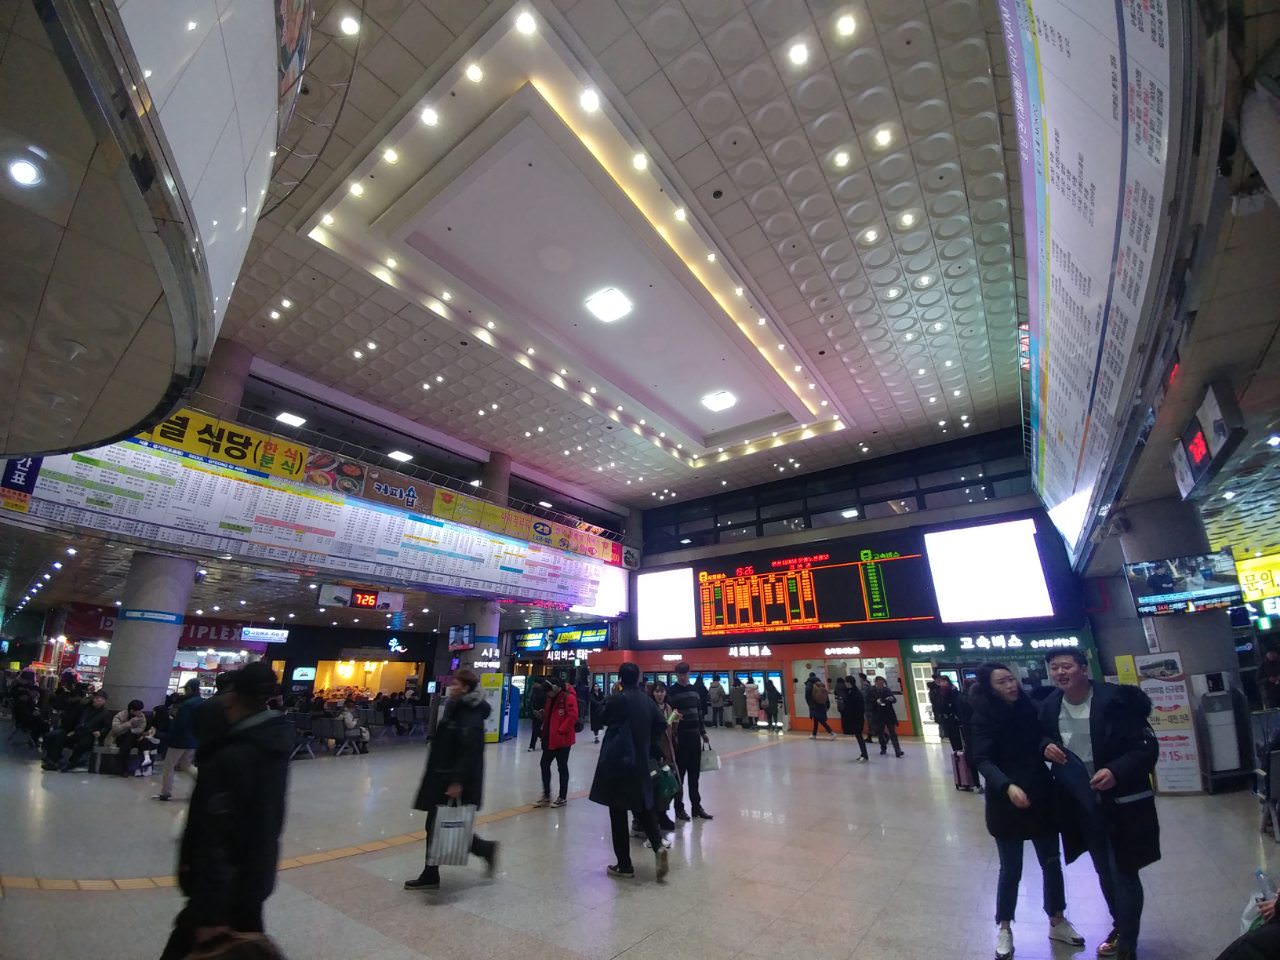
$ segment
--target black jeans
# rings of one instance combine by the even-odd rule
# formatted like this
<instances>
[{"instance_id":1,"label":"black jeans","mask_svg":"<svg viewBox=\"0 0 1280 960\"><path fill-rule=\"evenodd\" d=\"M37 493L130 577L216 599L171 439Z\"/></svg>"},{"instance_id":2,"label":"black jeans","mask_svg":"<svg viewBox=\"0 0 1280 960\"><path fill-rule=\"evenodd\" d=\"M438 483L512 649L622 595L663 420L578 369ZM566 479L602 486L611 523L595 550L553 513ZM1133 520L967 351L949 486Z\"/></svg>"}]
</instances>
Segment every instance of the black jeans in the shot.
<instances>
[{"instance_id":1,"label":"black jeans","mask_svg":"<svg viewBox=\"0 0 1280 960\"><path fill-rule=\"evenodd\" d=\"M655 851L661 847L661 838L657 825L654 810L629 810L624 806L609 806L611 832L617 868L628 871L633 870L633 865L631 857L628 824L629 814L643 828L650 844Z\"/></svg>"},{"instance_id":2,"label":"black jeans","mask_svg":"<svg viewBox=\"0 0 1280 960\"><path fill-rule=\"evenodd\" d=\"M825 718L820 719L815 716L812 719L812 735L816 737L820 725L829 735L834 733L832 729Z\"/></svg>"},{"instance_id":3,"label":"black jeans","mask_svg":"<svg viewBox=\"0 0 1280 960\"><path fill-rule=\"evenodd\" d=\"M1242 935L1225 949L1215 960L1269 960L1280 955L1280 920L1265 923L1254 930Z\"/></svg>"},{"instance_id":4,"label":"black jeans","mask_svg":"<svg viewBox=\"0 0 1280 960\"><path fill-rule=\"evenodd\" d=\"M557 763L559 778L559 799L564 800L567 796L569 777L568 761L571 747L567 746L553 750L544 748L540 761L543 797L549 797L551 793L551 767L553 760Z\"/></svg>"},{"instance_id":5,"label":"black jeans","mask_svg":"<svg viewBox=\"0 0 1280 960\"><path fill-rule=\"evenodd\" d=\"M91 731L79 730L66 731L56 730L46 734L44 741L45 759L56 764L61 760L63 746L71 748L70 764L76 767L92 749L96 741L95 735Z\"/></svg>"},{"instance_id":6,"label":"black jeans","mask_svg":"<svg viewBox=\"0 0 1280 960\"><path fill-rule=\"evenodd\" d=\"M677 733L675 748L675 757L681 776L681 791L675 795L676 810L684 809L683 795L686 788L691 809L696 812L702 809L700 790L700 771L702 744L700 735L695 732L691 735Z\"/></svg>"},{"instance_id":7,"label":"black jeans","mask_svg":"<svg viewBox=\"0 0 1280 960\"><path fill-rule=\"evenodd\" d=\"M175 918L173 931L159 960L184 960L195 946L196 923L188 904ZM229 923L233 930L246 933L257 933L264 932L261 902L253 905L245 905L233 910Z\"/></svg>"},{"instance_id":8,"label":"black jeans","mask_svg":"<svg viewBox=\"0 0 1280 960\"><path fill-rule=\"evenodd\" d=\"M712 706L711 711L712 718L711 721L711 725L717 727L724 726L724 716L725 708L722 706L716 707Z\"/></svg>"},{"instance_id":9,"label":"black jeans","mask_svg":"<svg viewBox=\"0 0 1280 960\"><path fill-rule=\"evenodd\" d=\"M890 741L893 745L895 754L899 754L902 752L900 747L896 730L896 723L892 722L885 722L880 725L878 737L881 755L885 753L887 745Z\"/></svg>"},{"instance_id":10,"label":"black jeans","mask_svg":"<svg viewBox=\"0 0 1280 960\"><path fill-rule=\"evenodd\" d=\"M960 724L952 722L943 722L939 724L941 737L947 738L954 753L963 751L965 747Z\"/></svg>"},{"instance_id":11,"label":"black jeans","mask_svg":"<svg viewBox=\"0 0 1280 960\"><path fill-rule=\"evenodd\" d=\"M535 749L542 734L542 720L535 716L531 718L532 732L529 746L529 750Z\"/></svg>"}]
</instances>

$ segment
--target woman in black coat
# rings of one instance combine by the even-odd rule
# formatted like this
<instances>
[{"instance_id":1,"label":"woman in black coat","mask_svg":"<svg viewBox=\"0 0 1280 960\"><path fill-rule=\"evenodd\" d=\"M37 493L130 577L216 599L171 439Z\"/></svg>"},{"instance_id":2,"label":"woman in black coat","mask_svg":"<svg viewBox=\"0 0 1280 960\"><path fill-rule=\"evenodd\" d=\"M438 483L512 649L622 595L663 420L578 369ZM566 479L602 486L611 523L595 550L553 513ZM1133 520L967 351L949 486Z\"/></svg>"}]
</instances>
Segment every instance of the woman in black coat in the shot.
<instances>
[{"instance_id":1,"label":"woman in black coat","mask_svg":"<svg viewBox=\"0 0 1280 960\"><path fill-rule=\"evenodd\" d=\"M837 691L837 701L840 714L843 733L847 736L855 736L860 747L861 757L855 762L863 763L868 762L867 746L863 734L865 722L865 706L863 696L855 680L851 678L844 687Z\"/></svg>"},{"instance_id":2,"label":"woman in black coat","mask_svg":"<svg viewBox=\"0 0 1280 960\"><path fill-rule=\"evenodd\" d=\"M1066 903L1058 834L1054 810L1052 777L1042 757L1037 711L1012 672L1004 664L988 663L979 668L970 699L973 732L972 761L986 781L986 826L996 843L1000 862L995 920L998 926L996 958L1000 960L1013 956L1012 926L1021 876L1025 840L1033 843L1044 877L1043 909L1050 918L1049 939L1080 947L1085 943L1063 915Z\"/></svg>"},{"instance_id":3,"label":"woman in black coat","mask_svg":"<svg viewBox=\"0 0 1280 960\"><path fill-rule=\"evenodd\" d=\"M622 690L606 700L602 711L606 731L589 795L590 801L609 807L612 838L617 862L607 868L608 876L634 879L628 832L628 813L643 828L656 857L657 879L662 880L668 871L668 858L657 825L650 769L650 759L660 759L657 746L665 732L667 722L657 704L638 688L640 672L636 664L629 662L619 666L619 679Z\"/></svg>"},{"instance_id":4,"label":"woman in black coat","mask_svg":"<svg viewBox=\"0 0 1280 960\"><path fill-rule=\"evenodd\" d=\"M471 668L462 668L455 673L447 692L447 699L443 714L436 728L423 777L414 806L427 812L426 831L428 852L438 806L455 801L480 808L483 790L484 722L492 710L478 689L479 675ZM470 853L486 860L488 873L492 876L496 863L497 844L473 835ZM428 863L418 878L404 882L405 889L438 889L440 882L439 867Z\"/></svg>"}]
</instances>

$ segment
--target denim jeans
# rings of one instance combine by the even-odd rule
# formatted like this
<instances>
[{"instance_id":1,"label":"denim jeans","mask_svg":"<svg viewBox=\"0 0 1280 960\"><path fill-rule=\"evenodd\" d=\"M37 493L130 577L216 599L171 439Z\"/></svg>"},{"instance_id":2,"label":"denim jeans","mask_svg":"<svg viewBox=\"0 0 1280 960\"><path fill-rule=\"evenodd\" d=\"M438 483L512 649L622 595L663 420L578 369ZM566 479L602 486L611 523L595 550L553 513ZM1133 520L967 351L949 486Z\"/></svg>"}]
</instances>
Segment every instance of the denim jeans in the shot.
<instances>
[{"instance_id":1,"label":"denim jeans","mask_svg":"<svg viewBox=\"0 0 1280 960\"><path fill-rule=\"evenodd\" d=\"M1144 892L1138 871L1123 871L1117 863L1115 850L1104 824L1099 817L1097 822L1089 832L1089 852L1106 902L1110 910L1117 935L1117 945L1122 949L1135 950L1140 928L1141 916L1144 904Z\"/></svg>"},{"instance_id":2,"label":"denim jeans","mask_svg":"<svg viewBox=\"0 0 1280 960\"><path fill-rule=\"evenodd\" d=\"M996 922L1014 921L1019 886L1022 870L1025 841L1017 839L996 839L999 858L999 870L997 891ZM1043 874L1043 910L1051 918L1065 912L1065 888L1057 833L1048 833L1031 839Z\"/></svg>"}]
</instances>

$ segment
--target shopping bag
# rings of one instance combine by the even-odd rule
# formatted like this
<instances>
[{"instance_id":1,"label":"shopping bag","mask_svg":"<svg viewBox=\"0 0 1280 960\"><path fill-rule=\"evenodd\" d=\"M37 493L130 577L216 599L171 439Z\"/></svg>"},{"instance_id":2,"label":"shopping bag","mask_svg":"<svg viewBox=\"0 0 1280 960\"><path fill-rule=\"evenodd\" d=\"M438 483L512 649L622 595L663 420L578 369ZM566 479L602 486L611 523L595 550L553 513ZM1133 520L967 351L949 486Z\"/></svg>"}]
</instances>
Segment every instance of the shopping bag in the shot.
<instances>
[{"instance_id":1,"label":"shopping bag","mask_svg":"<svg viewBox=\"0 0 1280 960\"><path fill-rule=\"evenodd\" d=\"M655 803L659 809L664 808L667 802L680 792L680 781L670 765L663 761L653 760L650 767L650 774Z\"/></svg>"},{"instance_id":2,"label":"shopping bag","mask_svg":"<svg viewBox=\"0 0 1280 960\"><path fill-rule=\"evenodd\" d=\"M451 866L465 865L468 861L477 809L474 805L453 804L438 806L430 839L427 862L431 866L447 865Z\"/></svg>"},{"instance_id":3,"label":"shopping bag","mask_svg":"<svg viewBox=\"0 0 1280 960\"><path fill-rule=\"evenodd\" d=\"M1247 934L1262 924L1263 920L1259 905L1260 901L1255 893L1249 897L1243 912L1240 925L1240 935Z\"/></svg>"},{"instance_id":4,"label":"shopping bag","mask_svg":"<svg viewBox=\"0 0 1280 960\"><path fill-rule=\"evenodd\" d=\"M700 772L717 771L721 769L721 762L718 753L708 744L704 743L702 751L700 755Z\"/></svg>"}]
</instances>

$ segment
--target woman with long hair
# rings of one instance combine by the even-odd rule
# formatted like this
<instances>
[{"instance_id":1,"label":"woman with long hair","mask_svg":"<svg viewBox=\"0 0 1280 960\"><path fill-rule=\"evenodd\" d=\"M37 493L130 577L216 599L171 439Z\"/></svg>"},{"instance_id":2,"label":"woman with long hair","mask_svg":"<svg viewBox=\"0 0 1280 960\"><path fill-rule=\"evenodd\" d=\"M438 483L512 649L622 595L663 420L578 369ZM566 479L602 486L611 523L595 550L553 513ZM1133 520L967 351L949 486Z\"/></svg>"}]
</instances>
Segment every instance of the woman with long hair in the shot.
<instances>
[{"instance_id":1,"label":"woman with long hair","mask_svg":"<svg viewBox=\"0 0 1280 960\"><path fill-rule=\"evenodd\" d=\"M1042 757L1041 731L1036 708L1011 670L1002 663L986 663L977 670L977 681L970 694L972 713L972 761L987 783L985 807L987 829L996 842L999 862L995 921L997 926L996 960L1008 960L1014 953L1011 925L1014 919L1026 840L1032 841L1044 878L1043 907L1050 920L1048 939L1077 947L1085 943L1064 915L1066 903L1058 833L1054 814L1052 777Z\"/></svg>"}]
</instances>

